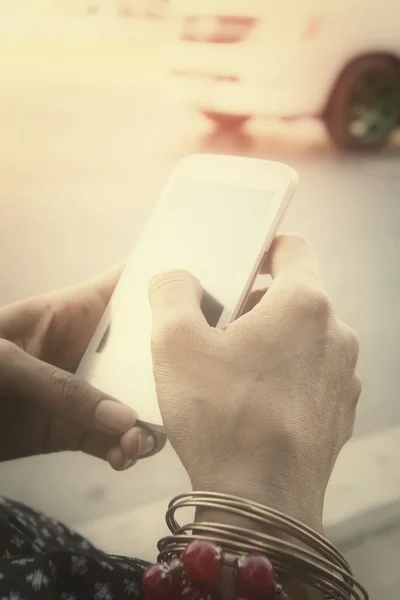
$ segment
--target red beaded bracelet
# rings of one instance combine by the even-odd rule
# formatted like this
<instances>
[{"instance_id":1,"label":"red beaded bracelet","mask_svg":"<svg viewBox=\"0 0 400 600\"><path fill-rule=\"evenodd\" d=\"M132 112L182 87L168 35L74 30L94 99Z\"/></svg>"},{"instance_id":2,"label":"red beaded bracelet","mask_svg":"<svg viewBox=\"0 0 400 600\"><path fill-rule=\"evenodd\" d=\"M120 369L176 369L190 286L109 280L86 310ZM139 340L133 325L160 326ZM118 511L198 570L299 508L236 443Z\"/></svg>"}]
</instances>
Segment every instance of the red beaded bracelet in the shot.
<instances>
[{"instance_id":1,"label":"red beaded bracelet","mask_svg":"<svg viewBox=\"0 0 400 600\"><path fill-rule=\"evenodd\" d=\"M168 563L159 563L149 566L143 575L142 584L143 592L147 600L218 600L219 596L215 585L221 568L224 563L224 555L221 548L214 543L204 540L194 540L188 545L179 558L174 558ZM271 563L263 554L253 553L242 557L235 561L235 575L236 599L245 598L249 600L284 600L288 598L281 586L277 583L274 569Z\"/></svg>"},{"instance_id":2,"label":"red beaded bracelet","mask_svg":"<svg viewBox=\"0 0 400 600\"><path fill-rule=\"evenodd\" d=\"M142 588L147 600L218 600L221 586L235 587L234 593L237 600L289 600L277 579L278 575L319 592L326 598L338 600L368 600L368 593L354 577L348 563L338 550L322 536L297 520L274 509L245 499L221 493L196 491L175 497L169 504L166 516L166 522L171 534L158 542L158 563L149 567L143 575ZM176 511L189 508L222 512L222 522L196 522L180 525L175 518ZM240 519L246 526L231 525L223 522L227 515L232 515ZM224 580L227 573L231 575L231 579ZM230 569L221 573L223 567Z\"/></svg>"}]
</instances>

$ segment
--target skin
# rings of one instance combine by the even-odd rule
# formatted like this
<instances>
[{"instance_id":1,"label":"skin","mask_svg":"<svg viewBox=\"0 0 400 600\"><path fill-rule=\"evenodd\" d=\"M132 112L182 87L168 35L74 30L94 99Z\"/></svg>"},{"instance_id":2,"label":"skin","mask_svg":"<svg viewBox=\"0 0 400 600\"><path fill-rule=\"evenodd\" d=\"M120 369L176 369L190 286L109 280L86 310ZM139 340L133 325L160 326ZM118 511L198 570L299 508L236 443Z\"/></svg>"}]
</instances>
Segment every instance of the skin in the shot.
<instances>
[{"instance_id":1,"label":"skin","mask_svg":"<svg viewBox=\"0 0 400 600\"><path fill-rule=\"evenodd\" d=\"M352 434L357 403L361 392L361 382L356 370L359 350L356 334L336 316L322 281L315 255L307 241L298 236L281 236L276 239L269 255L268 270L274 281L266 294L252 310L223 330L212 329L207 324L200 309L202 290L198 281L188 273L178 271L157 276L150 284L150 299L153 312L152 350L158 399L169 439L190 476L193 489L216 491L252 499L296 518L321 533L325 490L340 450ZM196 516L199 521L222 521L249 527L255 526L223 512L201 511ZM321 596L289 582L290 589L296 598L317 598Z\"/></svg>"},{"instance_id":2,"label":"skin","mask_svg":"<svg viewBox=\"0 0 400 600\"><path fill-rule=\"evenodd\" d=\"M119 470L131 465L138 458L149 455L162 447L163 441L135 425L137 417L132 410L80 380L74 374L122 271L122 267L117 267L110 273L79 286L13 304L0 309L0 461L40 454L68 450L80 450L109 461L112 467Z\"/></svg>"},{"instance_id":3,"label":"skin","mask_svg":"<svg viewBox=\"0 0 400 600\"><path fill-rule=\"evenodd\" d=\"M189 475L194 489L222 492L253 499L290 515L321 532L325 490L339 452L352 433L361 384L356 368L358 357L358 342L355 333L337 318L323 284L315 255L310 245L302 237L285 235L276 238L265 265L274 280L267 293L248 306L249 312L223 330L210 329L200 309L203 288L190 273L177 271L159 275L151 281L149 294L153 315L152 353L158 398L168 437ZM131 410L87 384L73 375L122 271L118 268L108 275L78 287L11 305L0 310L0 460L64 450L81 450L108 460L115 469L122 469L137 458L150 455L162 447L163 441L136 426L136 416ZM197 513L197 520L227 522L248 527L253 525L219 511ZM288 590L295 598L320 598L316 594L288 580Z\"/></svg>"}]
</instances>

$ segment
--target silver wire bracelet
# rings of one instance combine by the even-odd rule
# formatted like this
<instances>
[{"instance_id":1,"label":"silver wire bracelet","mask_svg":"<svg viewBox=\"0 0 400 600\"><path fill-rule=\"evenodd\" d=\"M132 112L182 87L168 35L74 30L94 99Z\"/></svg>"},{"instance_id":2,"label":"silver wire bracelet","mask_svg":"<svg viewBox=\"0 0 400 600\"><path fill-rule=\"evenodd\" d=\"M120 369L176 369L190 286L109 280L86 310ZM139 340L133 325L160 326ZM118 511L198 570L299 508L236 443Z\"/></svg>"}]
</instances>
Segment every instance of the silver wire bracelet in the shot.
<instances>
[{"instance_id":1,"label":"silver wire bracelet","mask_svg":"<svg viewBox=\"0 0 400 600\"><path fill-rule=\"evenodd\" d=\"M159 561L169 561L180 555L193 539L211 541L222 548L225 564L234 566L243 554L260 553L268 557L277 573L280 577L291 578L325 594L325 597L334 600L369 600L368 593L355 579L348 563L339 551L325 538L297 520L278 511L245 499L229 495L210 492L194 492L176 496L169 504L166 516L166 521L172 535L163 538L158 542ZM195 522L180 526L175 517L176 511L187 508L216 510L249 520L258 526L256 530L227 524L212 522ZM278 537L272 533L277 531Z\"/></svg>"}]
</instances>

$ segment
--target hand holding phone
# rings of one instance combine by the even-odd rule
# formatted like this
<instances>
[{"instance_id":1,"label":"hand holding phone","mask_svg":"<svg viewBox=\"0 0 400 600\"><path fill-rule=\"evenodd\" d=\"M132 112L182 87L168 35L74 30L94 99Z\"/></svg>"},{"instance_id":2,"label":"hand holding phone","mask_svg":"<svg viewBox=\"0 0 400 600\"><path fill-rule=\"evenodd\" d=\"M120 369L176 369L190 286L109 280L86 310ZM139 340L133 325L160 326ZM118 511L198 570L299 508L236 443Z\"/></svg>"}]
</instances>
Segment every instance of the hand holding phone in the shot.
<instances>
[{"instance_id":1,"label":"hand holding phone","mask_svg":"<svg viewBox=\"0 0 400 600\"><path fill-rule=\"evenodd\" d=\"M163 425L155 391L150 344L152 322L148 296L148 285L151 278L161 272L176 269L190 271L200 282L204 290L202 308L208 324L213 327L223 328L239 316L265 255L297 185L297 173L285 165L262 160L228 156L194 155L184 159L177 165L136 246L111 300L79 366L78 374L95 386L135 409L142 424L156 431L163 431Z\"/></svg>"},{"instance_id":2,"label":"hand holding phone","mask_svg":"<svg viewBox=\"0 0 400 600\"><path fill-rule=\"evenodd\" d=\"M322 530L322 511L326 486L339 452L352 433L361 384L357 371L358 345L355 333L336 316L322 280L316 256L311 246L304 238L294 235L278 235L274 241L268 260L268 271L272 279L270 289L253 310L238 319L216 335L203 318L200 303L202 292L197 280L187 273L159 275L150 285L150 297L153 314L152 351L158 398L170 442L189 476L194 490L218 491L258 502L296 518L318 531ZM200 521L213 521L215 510L201 512ZM218 511L218 522L223 515Z\"/></svg>"}]
</instances>

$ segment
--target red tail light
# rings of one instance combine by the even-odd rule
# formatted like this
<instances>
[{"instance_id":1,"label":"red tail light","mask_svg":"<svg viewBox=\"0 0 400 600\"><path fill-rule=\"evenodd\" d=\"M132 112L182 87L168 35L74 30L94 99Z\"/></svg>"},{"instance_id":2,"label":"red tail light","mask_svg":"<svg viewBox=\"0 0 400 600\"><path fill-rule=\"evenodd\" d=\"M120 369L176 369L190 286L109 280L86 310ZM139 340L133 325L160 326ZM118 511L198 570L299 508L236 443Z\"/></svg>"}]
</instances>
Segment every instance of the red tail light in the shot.
<instances>
[{"instance_id":1,"label":"red tail light","mask_svg":"<svg viewBox=\"0 0 400 600\"><path fill-rule=\"evenodd\" d=\"M187 17L184 22L181 35L181 39L186 41L216 43L226 44L239 42L244 40L249 34L258 20L252 17L232 16L209 16L205 16Z\"/></svg>"}]
</instances>

